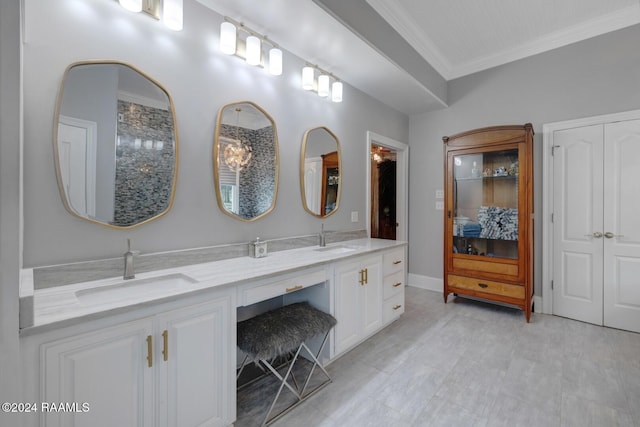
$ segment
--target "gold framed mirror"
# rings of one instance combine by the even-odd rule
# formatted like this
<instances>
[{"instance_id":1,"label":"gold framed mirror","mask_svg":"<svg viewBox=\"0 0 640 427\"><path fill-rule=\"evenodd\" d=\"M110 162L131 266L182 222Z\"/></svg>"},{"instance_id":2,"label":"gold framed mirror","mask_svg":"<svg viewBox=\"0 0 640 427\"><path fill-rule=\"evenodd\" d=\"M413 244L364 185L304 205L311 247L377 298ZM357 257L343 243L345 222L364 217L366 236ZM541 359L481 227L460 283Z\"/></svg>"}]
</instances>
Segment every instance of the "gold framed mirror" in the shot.
<instances>
[{"instance_id":1,"label":"gold framed mirror","mask_svg":"<svg viewBox=\"0 0 640 427\"><path fill-rule=\"evenodd\" d=\"M174 105L168 91L156 81L132 65L117 61L79 61L68 66L65 72L58 96L54 122L53 143L57 181L64 206L74 216L111 228L126 229L138 226L163 216L172 207L176 185L178 164L178 138Z\"/></svg>"},{"instance_id":2,"label":"gold framed mirror","mask_svg":"<svg viewBox=\"0 0 640 427\"><path fill-rule=\"evenodd\" d=\"M254 221L270 213L275 207L278 189L279 171L279 155L277 131L274 120L266 111L256 104L248 101L243 101L222 106L218 114L214 141L213 164L217 203L220 209L229 216L247 222Z\"/></svg>"},{"instance_id":3,"label":"gold framed mirror","mask_svg":"<svg viewBox=\"0 0 640 427\"><path fill-rule=\"evenodd\" d=\"M340 145L338 138L332 131L325 127L316 127L306 131L303 137L300 160L300 181L301 195L304 209L314 216L322 218L327 217L336 212L339 207L342 186L341 179L342 164Z\"/></svg>"}]
</instances>

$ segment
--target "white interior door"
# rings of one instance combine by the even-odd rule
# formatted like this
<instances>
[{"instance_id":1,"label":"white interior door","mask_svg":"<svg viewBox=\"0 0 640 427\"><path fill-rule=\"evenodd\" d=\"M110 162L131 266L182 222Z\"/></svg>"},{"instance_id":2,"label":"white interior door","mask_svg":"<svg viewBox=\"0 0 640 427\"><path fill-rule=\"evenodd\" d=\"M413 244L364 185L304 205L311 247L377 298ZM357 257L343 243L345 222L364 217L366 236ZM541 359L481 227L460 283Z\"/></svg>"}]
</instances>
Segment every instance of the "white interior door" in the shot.
<instances>
[{"instance_id":1,"label":"white interior door","mask_svg":"<svg viewBox=\"0 0 640 427\"><path fill-rule=\"evenodd\" d=\"M553 239L553 313L562 316L602 325L603 294L603 244L602 232L603 210L603 165L602 161L603 141L602 125L568 129L555 132L553 143L553 204L554 208L553 219L554 230Z\"/></svg>"},{"instance_id":2,"label":"white interior door","mask_svg":"<svg viewBox=\"0 0 640 427\"><path fill-rule=\"evenodd\" d=\"M638 164L640 157L640 119L605 124L604 181L605 185L604 198L604 325L612 327L640 332L640 168Z\"/></svg>"},{"instance_id":3,"label":"white interior door","mask_svg":"<svg viewBox=\"0 0 640 427\"><path fill-rule=\"evenodd\" d=\"M553 135L553 313L559 315L596 324L640 332L640 215L640 169L637 164L640 153L640 119L557 130Z\"/></svg>"},{"instance_id":4,"label":"white interior door","mask_svg":"<svg viewBox=\"0 0 640 427\"><path fill-rule=\"evenodd\" d=\"M61 116L58 126L57 144L61 178L65 191L68 203L73 210L82 216L95 217L96 213L96 174L97 166L96 143L97 123L64 116Z\"/></svg>"}]
</instances>

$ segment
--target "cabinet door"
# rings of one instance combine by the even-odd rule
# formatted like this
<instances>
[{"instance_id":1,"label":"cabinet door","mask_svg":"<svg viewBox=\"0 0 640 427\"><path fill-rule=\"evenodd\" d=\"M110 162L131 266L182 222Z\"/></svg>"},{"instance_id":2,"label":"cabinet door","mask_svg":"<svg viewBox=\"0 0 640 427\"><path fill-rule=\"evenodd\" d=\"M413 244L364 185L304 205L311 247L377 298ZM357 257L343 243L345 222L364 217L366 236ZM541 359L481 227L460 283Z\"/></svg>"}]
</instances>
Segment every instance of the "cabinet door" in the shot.
<instances>
[{"instance_id":1,"label":"cabinet door","mask_svg":"<svg viewBox=\"0 0 640 427\"><path fill-rule=\"evenodd\" d=\"M378 330L382 325L382 294L381 257L374 257L359 261L340 265L336 267L335 277L336 315L338 322L335 328L335 354L338 354L352 347Z\"/></svg>"},{"instance_id":2,"label":"cabinet door","mask_svg":"<svg viewBox=\"0 0 640 427\"><path fill-rule=\"evenodd\" d=\"M335 327L335 353L338 354L354 345L360 340L361 332L361 291L360 287L361 273L361 266L359 262L340 265L336 269L335 275L336 317L338 321Z\"/></svg>"},{"instance_id":3,"label":"cabinet door","mask_svg":"<svg viewBox=\"0 0 640 427\"><path fill-rule=\"evenodd\" d=\"M156 336L158 337L157 354L160 373L158 426L228 426L235 420L235 397L234 358L230 357L235 354L235 328L230 323L232 318L230 298L221 298L211 302L171 312L158 318Z\"/></svg>"},{"instance_id":4,"label":"cabinet door","mask_svg":"<svg viewBox=\"0 0 640 427\"><path fill-rule=\"evenodd\" d=\"M509 259L519 259L519 248L518 244L521 239L519 221L527 217L519 212L519 195L524 193L523 181L519 180L519 166L521 154L516 144L507 150L503 148L476 152L450 153L452 168L452 216L452 247L453 253Z\"/></svg>"},{"instance_id":5,"label":"cabinet door","mask_svg":"<svg viewBox=\"0 0 640 427\"><path fill-rule=\"evenodd\" d=\"M363 335L368 336L377 331L382 325L382 289L381 266L378 258L367 261L363 266L365 281L361 287L362 297L361 302L363 322Z\"/></svg>"},{"instance_id":6,"label":"cabinet door","mask_svg":"<svg viewBox=\"0 0 640 427\"><path fill-rule=\"evenodd\" d=\"M148 366L147 357L148 346L147 339L152 333L152 321L145 319L46 344L41 347L44 369L42 373L44 394L42 398L42 402L68 403L76 406L71 412L42 412L46 426L66 427L75 426L99 427L126 426L153 426L153 386L154 369ZM84 402L89 405L89 410L85 412Z\"/></svg>"}]
</instances>

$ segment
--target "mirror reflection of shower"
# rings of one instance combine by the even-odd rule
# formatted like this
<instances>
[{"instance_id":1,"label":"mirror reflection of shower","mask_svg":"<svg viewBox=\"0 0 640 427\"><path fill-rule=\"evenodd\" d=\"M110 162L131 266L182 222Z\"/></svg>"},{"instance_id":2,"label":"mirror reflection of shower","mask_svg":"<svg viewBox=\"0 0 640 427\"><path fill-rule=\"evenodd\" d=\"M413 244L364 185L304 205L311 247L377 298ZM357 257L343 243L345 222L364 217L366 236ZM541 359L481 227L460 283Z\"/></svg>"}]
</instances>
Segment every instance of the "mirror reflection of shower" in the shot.
<instances>
[{"instance_id":1,"label":"mirror reflection of shower","mask_svg":"<svg viewBox=\"0 0 640 427\"><path fill-rule=\"evenodd\" d=\"M370 154L371 170L371 238L378 238L395 240L397 223L396 218L396 168L397 152L393 149L377 145L372 145Z\"/></svg>"}]
</instances>

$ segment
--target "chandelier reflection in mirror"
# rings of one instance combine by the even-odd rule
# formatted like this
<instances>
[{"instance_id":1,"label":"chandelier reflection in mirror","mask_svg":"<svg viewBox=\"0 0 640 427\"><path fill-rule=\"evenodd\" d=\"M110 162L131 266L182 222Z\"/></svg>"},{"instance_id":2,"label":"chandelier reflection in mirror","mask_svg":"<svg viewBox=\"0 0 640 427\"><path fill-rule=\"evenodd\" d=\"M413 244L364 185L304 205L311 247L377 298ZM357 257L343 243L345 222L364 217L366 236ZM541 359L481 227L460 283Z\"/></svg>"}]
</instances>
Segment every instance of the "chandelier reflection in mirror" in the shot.
<instances>
[{"instance_id":1,"label":"chandelier reflection in mirror","mask_svg":"<svg viewBox=\"0 0 640 427\"><path fill-rule=\"evenodd\" d=\"M252 150L250 146L241 141L239 133L240 126L239 125L239 117L242 110L239 106L234 110L237 112L236 131L236 136L235 140L227 140L229 141L225 148L223 153L224 161L231 171L238 172L242 170L250 163L252 156Z\"/></svg>"}]
</instances>

